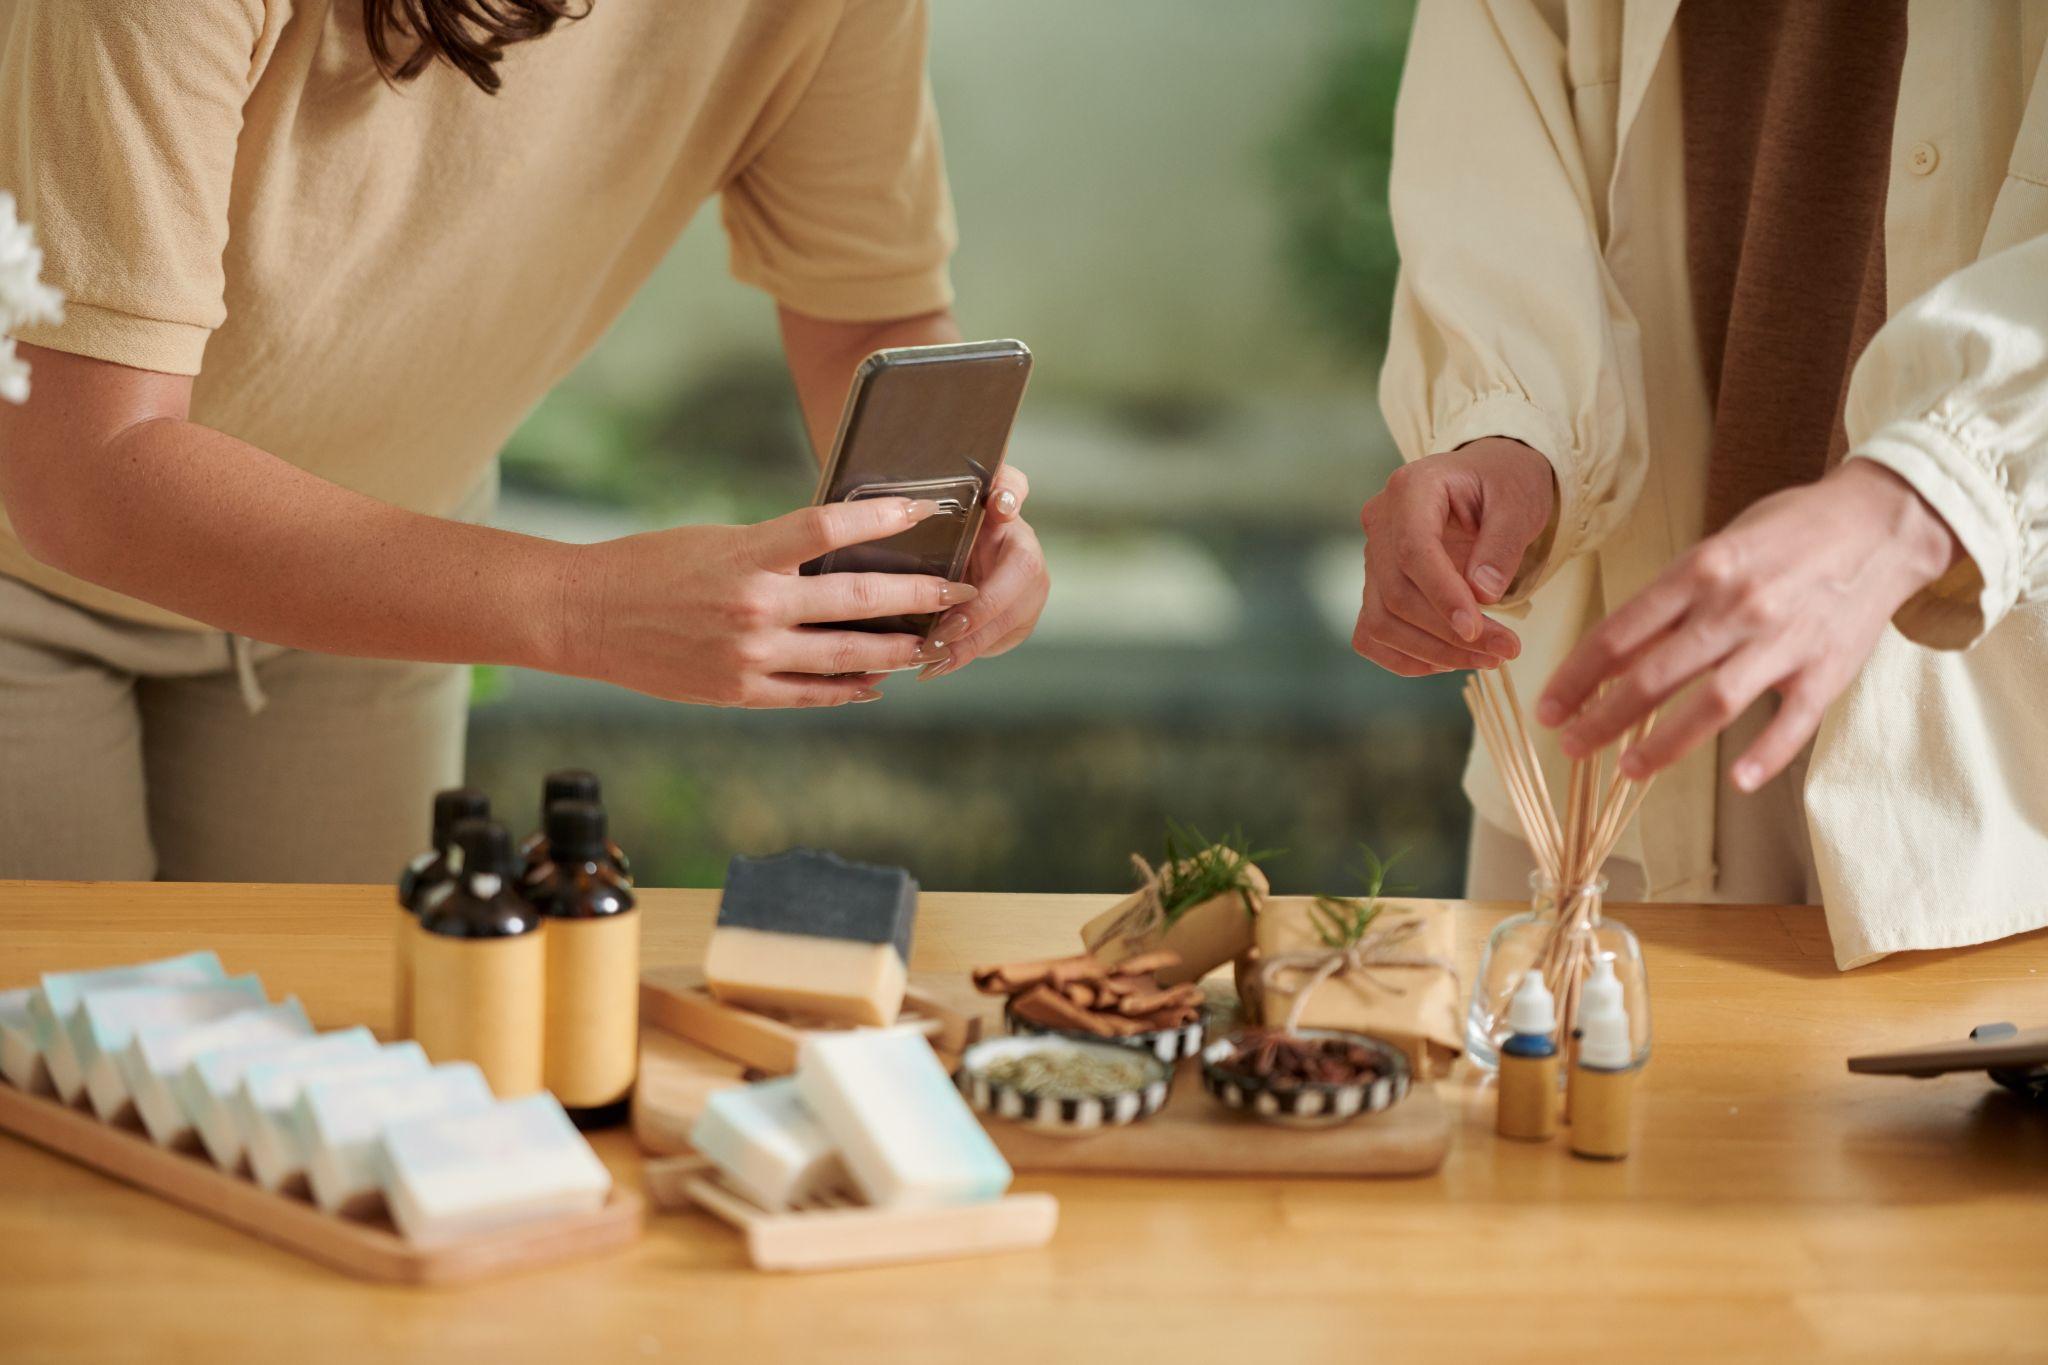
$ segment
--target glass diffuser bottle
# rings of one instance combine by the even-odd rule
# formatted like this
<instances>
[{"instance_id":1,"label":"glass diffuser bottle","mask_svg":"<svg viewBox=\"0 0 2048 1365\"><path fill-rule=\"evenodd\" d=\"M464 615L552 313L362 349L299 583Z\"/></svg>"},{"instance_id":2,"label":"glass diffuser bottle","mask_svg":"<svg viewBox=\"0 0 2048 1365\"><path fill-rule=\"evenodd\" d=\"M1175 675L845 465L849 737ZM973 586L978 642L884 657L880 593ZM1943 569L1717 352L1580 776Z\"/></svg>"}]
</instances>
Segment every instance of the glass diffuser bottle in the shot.
<instances>
[{"instance_id":1,"label":"glass diffuser bottle","mask_svg":"<svg viewBox=\"0 0 2048 1365\"><path fill-rule=\"evenodd\" d=\"M1610 958L1621 985L1637 1065L1649 1059L1651 1026L1647 978L1639 942L1626 925L1603 915L1606 878L1596 877L1561 893L1557 883L1541 871L1531 874L1532 907L1501 922L1490 935L1479 964L1467 1016L1467 1051L1474 1063L1489 1072L1498 1069L1501 1044L1509 1032L1506 1015L1514 991L1529 970L1540 971L1557 1002L1560 1048L1568 1048L1576 1024L1580 987L1600 957Z\"/></svg>"}]
</instances>

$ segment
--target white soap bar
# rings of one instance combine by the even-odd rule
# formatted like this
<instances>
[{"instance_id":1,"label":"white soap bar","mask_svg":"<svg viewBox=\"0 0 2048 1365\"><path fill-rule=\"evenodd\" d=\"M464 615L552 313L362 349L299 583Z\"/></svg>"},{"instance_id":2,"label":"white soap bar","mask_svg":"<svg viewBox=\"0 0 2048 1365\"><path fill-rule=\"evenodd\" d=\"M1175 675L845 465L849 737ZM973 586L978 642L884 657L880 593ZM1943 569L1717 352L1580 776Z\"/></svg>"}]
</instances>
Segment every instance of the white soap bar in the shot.
<instances>
[{"instance_id":1,"label":"white soap bar","mask_svg":"<svg viewBox=\"0 0 2048 1365\"><path fill-rule=\"evenodd\" d=\"M394 1222L405 1236L416 1241L436 1241L502 1227L512 1223L600 1208L611 1190L610 1174L552 1095L544 1093L496 1103L483 1111L410 1120L388 1126L379 1144L379 1169Z\"/></svg>"},{"instance_id":2,"label":"white soap bar","mask_svg":"<svg viewBox=\"0 0 2048 1365\"><path fill-rule=\"evenodd\" d=\"M689 1134L692 1147L717 1166L731 1185L766 1210L781 1210L804 1204L817 1195L852 1186L838 1146L800 1096L794 1079L783 1078L715 1092Z\"/></svg>"},{"instance_id":3,"label":"white soap bar","mask_svg":"<svg viewBox=\"0 0 2048 1365\"><path fill-rule=\"evenodd\" d=\"M495 1101L481 1070L470 1062L456 1062L436 1066L424 1073L395 1079L312 1079L303 1088L292 1113L292 1132L306 1155L306 1169L315 1202L325 1211L367 1212L382 1193L377 1145L383 1131L393 1123L432 1115L457 1114L487 1108Z\"/></svg>"},{"instance_id":4,"label":"white soap bar","mask_svg":"<svg viewBox=\"0 0 2048 1365\"><path fill-rule=\"evenodd\" d=\"M879 1206L926 1207L993 1200L1009 1186L1012 1173L921 1034L901 1027L809 1035L799 1048L796 1078L802 1097L840 1148L854 1180L869 1203Z\"/></svg>"},{"instance_id":5,"label":"white soap bar","mask_svg":"<svg viewBox=\"0 0 2048 1365\"><path fill-rule=\"evenodd\" d=\"M314 1030L297 998L240 1011L191 1028L140 1031L115 1060L146 1130L159 1145L177 1145L193 1135L194 1120L186 1113L174 1089L175 1080L199 1056L232 1048L284 1042L311 1036Z\"/></svg>"},{"instance_id":6,"label":"white soap bar","mask_svg":"<svg viewBox=\"0 0 2048 1365\"><path fill-rule=\"evenodd\" d=\"M293 1130L291 1116L303 1087L314 1081L386 1081L426 1072L430 1066L421 1045L409 1040L385 1045L367 1056L262 1063L247 1070L231 1106L255 1180L267 1190L281 1190L304 1175L307 1153Z\"/></svg>"},{"instance_id":7,"label":"white soap bar","mask_svg":"<svg viewBox=\"0 0 2048 1365\"><path fill-rule=\"evenodd\" d=\"M359 1027L280 1043L257 1044L220 1050L196 1058L179 1078L174 1090L186 1117L198 1131L210 1158L223 1169L232 1172L240 1168L246 1154L246 1139L235 1116L235 1100L246 1072L256 1066L375 1056L379 1045L368 1029Z\"/></svg>"},{"instance_id":8,"label":"white soap bar","mask_svg":"<svg viewBox=\"0 0 2048 1365\"><path fill-rule=\"evenodd\" d=\"M152 986L88 991L68 1027L74 1053L84 1073L85 1089L96 1115L109 1122L123 1116L131 1100L117 1060L138 1033L181 1031L226 1016L262 1006L266 1001L260 981L253 973L210 985Z\"/></svg>"},{"instance_id":9,"label":"white soap bar","mask_svg":"<svg viewBox=\"0 0 2048 1365\"><path fill-rule=\"evenodd\" d=\"M32 1094L44 1093L52 1089L42 1052L35 1040L34 1026L28 1003L37 988L30 987L0 993L0 1075L17 1088Z\"/></svg>"},{"instance_id":10,"label":"white soap bar","mask_svg":"<svg viewBox=\"0 0 2048 1365\"><path fill-rule=\"evenodd\" d=\"M203 951L131 966L43 975L28 1004L37 1046L49 1070L51 1081L66 1104L75 1104L85 1090L84 1069L73 1052L69 1025L87 991L128 986L208 984L222 981L227 977L215 952Z\"/></svg>"}]
</instances>

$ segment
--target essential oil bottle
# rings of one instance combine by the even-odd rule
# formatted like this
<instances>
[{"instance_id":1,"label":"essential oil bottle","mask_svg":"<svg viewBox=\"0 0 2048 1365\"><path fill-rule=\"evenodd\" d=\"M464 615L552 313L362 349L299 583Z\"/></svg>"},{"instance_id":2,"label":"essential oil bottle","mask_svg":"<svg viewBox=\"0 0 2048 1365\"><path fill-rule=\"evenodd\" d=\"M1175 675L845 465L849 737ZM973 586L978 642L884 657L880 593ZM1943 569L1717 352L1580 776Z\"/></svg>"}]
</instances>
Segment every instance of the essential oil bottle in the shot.
<instances>
[{"instance_id":1,"label":"essential oil bottle","mask_svg":"<svg viewBox=\"0 0 2048 1365\"><path fill-rule=\"evenodd\" d=\"M1532 1141L1549 1140L1559 1128L1559 1054L1553 1035L1557 1027L1554 999L1539 971L1529 971L1512 998L1508 1013L1509 1035L1501 1047L1496 1131L1503 1137Z\"/></svg>"},{"instance_id":2,"label":"essential oil bottle","mask_svg":"<svg viewBox=\"0 0 2048 1365\"><path fill-rule=\"evenodd\" d=\"M413 947L421 903L436 888L450 883L454 877L449 861L453 846L453 830L464 819L488 819L490 808L488 796L476 788L462 787L439 791L433 799L430 847L406 865L397 887L398 911L394 925L394 989L393 1012L394 1037L401 1039L412 1037Z\"/></svg>"},{"instance_id":3,"label":"essential oil bottle","mask_svg":"<svg viewBox=\"0 0 2048 1365\"><path fill-rule=\"evenodd\" d=\"M556 801L547 806L544 832L547 858L528 872L522 887L532 905L547 921L545 1083L580 1128L608 1127L626 1120L637 1067L640 922L630 884L609 855L604 808L586 801Z\"/></svg>"},{"instance_id":4,"label":"essential oil bottle","mask_svg":"<svg viewBox=\"0 0 2048 1365\"><path fill-rule=\"evenodd\" d=\"M454 827L454 880L428 895L422 906L414 946L413 1019L416 1039L435 1063L466 1060L478 1065L498 1099L514 1098L541 1090L543 1083L546 922L518 891L512 842L501 823L469 818Z\"/></svg>"},{"instance_id":5,"label":"essential oil bottle","mask_svg":"<svg viewBox=\"0 0 2048 1365\"><path fill-rule=\"evenodd\" d=\"M601 785L597 775L582 769L560 769L549 772L544 778L541 802L542 828L523 841L519 849L519 859L526 874L532 874L548 859L546 817L549 807L560 801L579 801L602 807ZM626 856L616 843L606 840L606 850L616 869L630 886L631 868Z\"/></svg>"}]
</instances>

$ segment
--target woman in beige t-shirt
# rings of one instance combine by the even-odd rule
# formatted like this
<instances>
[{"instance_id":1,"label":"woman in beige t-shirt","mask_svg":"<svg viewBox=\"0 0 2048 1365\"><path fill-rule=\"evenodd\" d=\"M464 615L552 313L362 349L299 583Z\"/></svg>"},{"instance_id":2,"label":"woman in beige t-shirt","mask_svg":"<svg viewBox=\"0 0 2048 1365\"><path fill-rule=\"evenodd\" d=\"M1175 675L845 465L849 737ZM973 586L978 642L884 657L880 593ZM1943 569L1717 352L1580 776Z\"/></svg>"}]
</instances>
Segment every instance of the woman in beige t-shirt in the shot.
<instances>
[{"instance_id":1,"label":"woman in beige t-shirt","mask_svg":"<svg viewBox=\"0 0 2048 1365\"><path fill-rule=\"evenodd\" d=\"M734 274L776 298L788 360L814 442L829 442L852 368L874 348L955 340L947 262L955 237L924 64L924 0L827 0L792 7L737 0L177 0L0 0L0 179L40 234L67 318L20 335L34 374L32 399L0 420L0 876L364 879L386 877L417 841L430 790L459 778L467 663L501 663L601 679L674 700L768 708L872 700L880 673L920 663L935 674L1016 645L1033 627L1048 587L1017 474L999 487L968 587L904 575L797 576L797 566L829 548L895 533L930 509L902 501L808 509L752 527L679 527L584 548L474 525L504 438L609 325L701 204L718 196ZM807 623L944 609L934 640L815 629Z\"/></svg>"}]
</instances>

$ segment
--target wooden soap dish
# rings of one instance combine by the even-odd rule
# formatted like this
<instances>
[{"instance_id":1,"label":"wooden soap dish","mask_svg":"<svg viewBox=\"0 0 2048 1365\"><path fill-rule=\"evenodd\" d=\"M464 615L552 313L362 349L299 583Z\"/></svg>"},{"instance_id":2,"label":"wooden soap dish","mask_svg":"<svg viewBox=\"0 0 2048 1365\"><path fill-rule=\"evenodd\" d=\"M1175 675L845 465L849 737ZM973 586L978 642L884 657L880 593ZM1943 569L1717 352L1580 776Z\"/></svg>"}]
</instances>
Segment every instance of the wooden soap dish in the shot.
<instances>
[{"instance_id":1,"label":"wooden soap dish","mask_svg":"<svg viewBox=\"0 0 2048 1365\"><path fill-rule=\"evenodd\" d=\"M797 1052L806 1034L835 1026L768 1014L723 1003L711 995L698 968L651 969L643 974L640 991L641 1022L658 1026L703 1047L768 1074L781 1075L795 1070ZM939 1051L956 1055L981 1035L981 1019L948 1006L933 994L911 987L896 1023L922 1031Z\"/></svg>"},{"instance_id":2,"label":"wooden soap dish","mask_svg":"<svg viewBox=\"0 0 2048 1365\"><path fill-rule=\"evenodd\" d=\"M1041 1247L1051 1240L1057 1224L1058 1204L1050 1193L1013 1194L985 1203L922 1209L879 1209L853 1202L851 1197L830 1197L810 1207L779 1213L767 1211L722 1184L710 1162L696 1156L649 1161L644 1168L646 1189L658 1208L677 1209L695 1206L736 1227L745 1237L750 1262L759 1270L803 1272L954 1258Z\"/></svg>"},{"instance_id":3,"label":"wooden soap dish","mask_svg":"<svg viewBox=\"0 0 2048 1365\"><path fill-rule=\"evenodd\" d=\"M182 1206L341 1271L366 1279L413 1285L441 1285L468 1282L589 1256L629 1244L641 1234L644 1207L638 1195L615 1185L605 1205L594 1211L533 1221L494 1232L429 1243L408 1242L382 1217L374 1221L326 1213L300 1197L267 1191L249 1179L224 1172L200 1154L162 1148L137 1129L103 1123L88 1112L66 1106L56 1096L33 1095L0 1082L0 1129Z\"/></svg>"}]
</instances>

